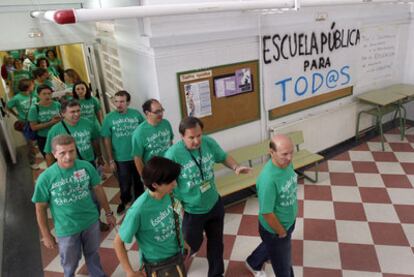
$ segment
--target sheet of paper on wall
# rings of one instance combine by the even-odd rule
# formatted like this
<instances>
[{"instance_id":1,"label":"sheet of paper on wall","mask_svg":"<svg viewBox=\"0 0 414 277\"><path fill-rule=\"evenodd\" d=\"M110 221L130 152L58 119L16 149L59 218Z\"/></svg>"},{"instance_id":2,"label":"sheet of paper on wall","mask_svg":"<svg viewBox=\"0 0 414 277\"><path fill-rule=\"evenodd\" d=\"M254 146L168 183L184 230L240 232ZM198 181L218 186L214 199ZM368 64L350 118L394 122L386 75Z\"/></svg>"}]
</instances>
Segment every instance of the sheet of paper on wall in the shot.
<instances>
[{"instance_id":1,"label":"sheet of paper on wall","mask_svg":"<svg viewBox=\"0 0 414 277\"><path fill-rule=\"evenodd\" d=\"M209 80L204 81L196 82L185 84L184 87L186 101L187 113L188 116L194 116L200 118L212 115L212 111L210 93L210 89Z\"/></svg>"},{"instance_id":2,"label":"sheet of paper on wall","mask_svg":"<svg viewBox=\"0 0 414 277\"><path fill-rule=\"evenodd\" d=\"M236 86L236 79L235 75L231 75L231 76L217 78L214 80L215 94L217 98L219 98L233 95L237 93Z\"/></svg>"},{"instance_id":3,"label":"sheet of paper on wall","mask_svg":"<svg viewBox=\"0 0 414 277\"><path fill-rule=\"evenodd\" d=\"M238 93L248 92L252 91L253 87L252 86L251 72L249 68L243 68L236 71L236 88Z\"/></svg>"}]
</instances>

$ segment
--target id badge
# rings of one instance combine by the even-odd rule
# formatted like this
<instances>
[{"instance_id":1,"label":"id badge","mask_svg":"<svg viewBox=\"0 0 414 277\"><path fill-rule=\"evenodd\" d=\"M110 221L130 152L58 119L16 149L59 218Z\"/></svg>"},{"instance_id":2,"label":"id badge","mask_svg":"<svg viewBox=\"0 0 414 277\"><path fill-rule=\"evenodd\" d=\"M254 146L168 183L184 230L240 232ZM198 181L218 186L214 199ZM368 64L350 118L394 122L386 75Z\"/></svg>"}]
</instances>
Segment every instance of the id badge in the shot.
<instances>
[{"instance_id":1,"label":"id badge","mask_svg":"<svg viewBox=\"0 0 414 277\"><path fill-rule=\"evenodd\" d=\"M203 193L210 189L211 187L210 183L207 181L203 183L200 187L200 191Z\"/></svg>"},{"instance_id":2,"label":"id badge","mask_svg":"<svg viewBox=\"0 0 414 277\"><path fill-rule=\"evenodd\" d=\"M78 170L73 173L75 180L79 180L86 176L86 172L85 169L82 169Z\"/></svg>"}]
</instances>

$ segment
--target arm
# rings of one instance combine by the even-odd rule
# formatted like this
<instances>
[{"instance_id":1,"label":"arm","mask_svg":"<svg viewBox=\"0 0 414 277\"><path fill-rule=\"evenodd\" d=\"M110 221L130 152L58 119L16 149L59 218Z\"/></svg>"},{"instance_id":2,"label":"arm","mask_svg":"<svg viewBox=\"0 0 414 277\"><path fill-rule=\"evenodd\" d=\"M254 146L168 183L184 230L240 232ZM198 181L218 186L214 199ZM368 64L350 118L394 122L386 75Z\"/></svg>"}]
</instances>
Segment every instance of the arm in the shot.
<instances>
[{"instance_id":1,"label":"arm","mask_svg":"<svg viewBox=\"0 0 414 277\"><path fill-rule=\"evenodd\" d=\"M92 141L92 145L94 150L94 152L97 158L97 165L103 165L104 163L102 156L102 154L100 146L100 140L101 139L97 138Z\"/></svg>"},{"instance_id":2,"label":"arm","mask_svg":"<svg viewBox=\"0 0 414 277\"><path fill-rule=\"evenodd\" d=\"M238 165L238 164L231 155L227 155L227 157L223 164L234 171L237 175L242 174L247 174L251 172L253 170L249 167L243 166Z\"/></svg>"},{"instance_id":3,"label":"arm","mask_svg":"<svg viewBox=\"0 0 414 277\"><path fill-rule=\"evenodd\" d=\"M47 213L48 203L36 203L35 206L36 210L36 214L37 220L42 237L43 244L44 244L46 248L53 249L56 245L56 241L50 231L47 218Z\"/></svg>"},{"instance_id":4,"label":"arm","mask_svg":"<svg viewBox=\"0 0 414 277\"><path fill-rule=\"evenodd\" d=\"M5 109L8 113L12 114L17 118L18 118L18 114L16 113L14 109L10 108L9 109L6 105Z\"/></svg>"},{"instance_id":5,"label":"arm","mask_svg":"<svg viewBox=\"0 0 414 277\"><path fill-rule=\"evenodd\" d=\"M104 137L104 143L107 155L109 162L110 168L111 166L112 171L116 171L116 165L113 158L112 147L112 140L108 137Z\"/></svg>"},{"instance_id":6,"label":"arm","mask_svg":"<svg viewBox=\"0 0 414 277\"><path fill-rule=\"evenodd\" d=\"M141 158L142 157L134 156L134 162L138 172L140 175L141 176L142 176L142 172L144 167L144 164Z\"/></svg>"},{"instance_id":7,"label":"arm","mask_svg":"<svg viewBox=\"0 0 414 277\"><path fill-rule=\"evenodd\" d=\"M61 120L61 117L59 116L54 116L50 121L42 123L34 122L30 122L30 126L33 131L36 131L47 128L54 125L55 124Z\"/></svg>"},{"instance_id":8,"label":"arm","mask_svg":"<svg viewBox=\"0 0 414 277\"><path fill-rule=\"evenodd\" d=\"M124 243L121 239L119 235L120 234L117 234L114 240L114 247L118 260L119 260L122 267L127 274L128 277L139 276L146 276L141 273L142 272L136 271L134 271L129 260L129 258L126 251Z\"/></svg>"},{"instance_id":9,"label":"arm","mask_svg":"<svg viewBox=\"0 0 414 277\"><path fill-rule=\"evenodd\" d=\"M274 213L269 213L267 214L262 214L264 218L271 228L278 234L279 238L282 238L286 236L286 231L282 224L280 222L277 217Z\"/></svg>"},{"instance_id":10,"label":"arm","mask_svg":"<svg viewBox=\"0 0 414 277\"><path fill-rule=\"evenodd\" d=\"M117 225L116 224L116 220L113 215L113 213L110 208L106 195L101 185L96 185L94 188L95 193L98 201L102 209L103 208L104 210L106 215L107 223L113 226Z\"/></svg>"},{"instance_id":11,"label":"arm","mask_svg":"<svg viewBox=\"0 0 414 277\"><path fill-rule=\"evenodd\" d=\"M102 109L99 109L96 113L96 115L100 124L102 125L103 119L103 114Z\"/></svg>"}]
</instances>

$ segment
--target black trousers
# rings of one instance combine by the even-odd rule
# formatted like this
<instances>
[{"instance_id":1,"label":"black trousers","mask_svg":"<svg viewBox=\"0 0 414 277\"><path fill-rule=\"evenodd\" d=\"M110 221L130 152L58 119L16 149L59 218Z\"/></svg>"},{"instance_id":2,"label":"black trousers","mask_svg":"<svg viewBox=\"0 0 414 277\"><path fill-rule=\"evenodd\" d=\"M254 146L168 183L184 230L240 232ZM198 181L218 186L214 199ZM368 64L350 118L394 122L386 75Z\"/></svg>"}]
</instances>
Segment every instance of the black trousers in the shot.
<instances>
[{"instance_id":1,"label":"black trousers","mask_svg":"<svg viewBox=\"0 0 414 277\"><path fill-rule=\"evenodd\" d=\"M203 232L204 230L207 238L207 257L209 266L208 275L210 277L223 276L224 270L223 252L224 248L223 239L224 213L224 206L220 197L209 213L203 214L193 214L185 212L183 220L183 230L185 239L191 248L193 252L197 252L201 246L203 239Z\"/></svg>"},{"instance_id":2,"label":"black trousers","mask_svg":"<svg viewBox=\"0 0 414 277\"><path fill-rule=\"evenodd\" d=\"M38 147L39 149L44 158L46 158L46 153L45 155L44 149L46 142L47 138L45 137L37 136L36 141L37 139Z\"/></svg>"},{"instance_id":3,"label":"black trousers","mask_svg":"<svg viewBox=\"0 0 414 277\"><path fill-rule=\"evenodd\" d=\"M120 196L122 204L126 204L132 200L134 201L144 192L144 188L139 174L136 168L133 160L131 161L115 161L117 168L117 178L119 183L121 196Z\"/></svg>"}]
</instances>

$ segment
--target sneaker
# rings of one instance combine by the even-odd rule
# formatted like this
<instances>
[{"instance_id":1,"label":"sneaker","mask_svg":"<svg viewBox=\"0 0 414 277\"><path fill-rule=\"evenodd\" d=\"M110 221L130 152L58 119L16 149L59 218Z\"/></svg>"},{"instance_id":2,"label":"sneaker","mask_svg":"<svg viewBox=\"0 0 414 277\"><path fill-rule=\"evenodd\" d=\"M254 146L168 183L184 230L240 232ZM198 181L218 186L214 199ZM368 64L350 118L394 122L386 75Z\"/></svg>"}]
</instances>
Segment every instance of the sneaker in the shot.
<instances>
[{"instance_id":1,"label":"sneaker","mask_svg":"<svg viewBox=\"0 0 414 277\"><path fill-rule=\"evenodd\" d=\"M245 264L248 270L252 273L254 277L267 277L267 275L265 271L261 270L254 270L246 260L245 263Z\"/></svg>"},{"instance_id":2,"label":"sneaker","mask_svg":"<svg viewBox=\"0 0 414 277\"><path fill-rule=\"evenodd\" d=\"M125 205L122 203L118 205L117 210L117 214L120 215L125 211Z\"/></svg>"},{"instance_id":3,"label":"sneaker","mask_svg":"<svg viewBox=\"0 0 414 277\"><path fill-rule=\"evenodd\" d=\"M101 221L99 221L99 226L100 224L99 228L100 226L100 231L103 232L109 231L110 228L109 225Z\"/></svg>"}]
</instances>

